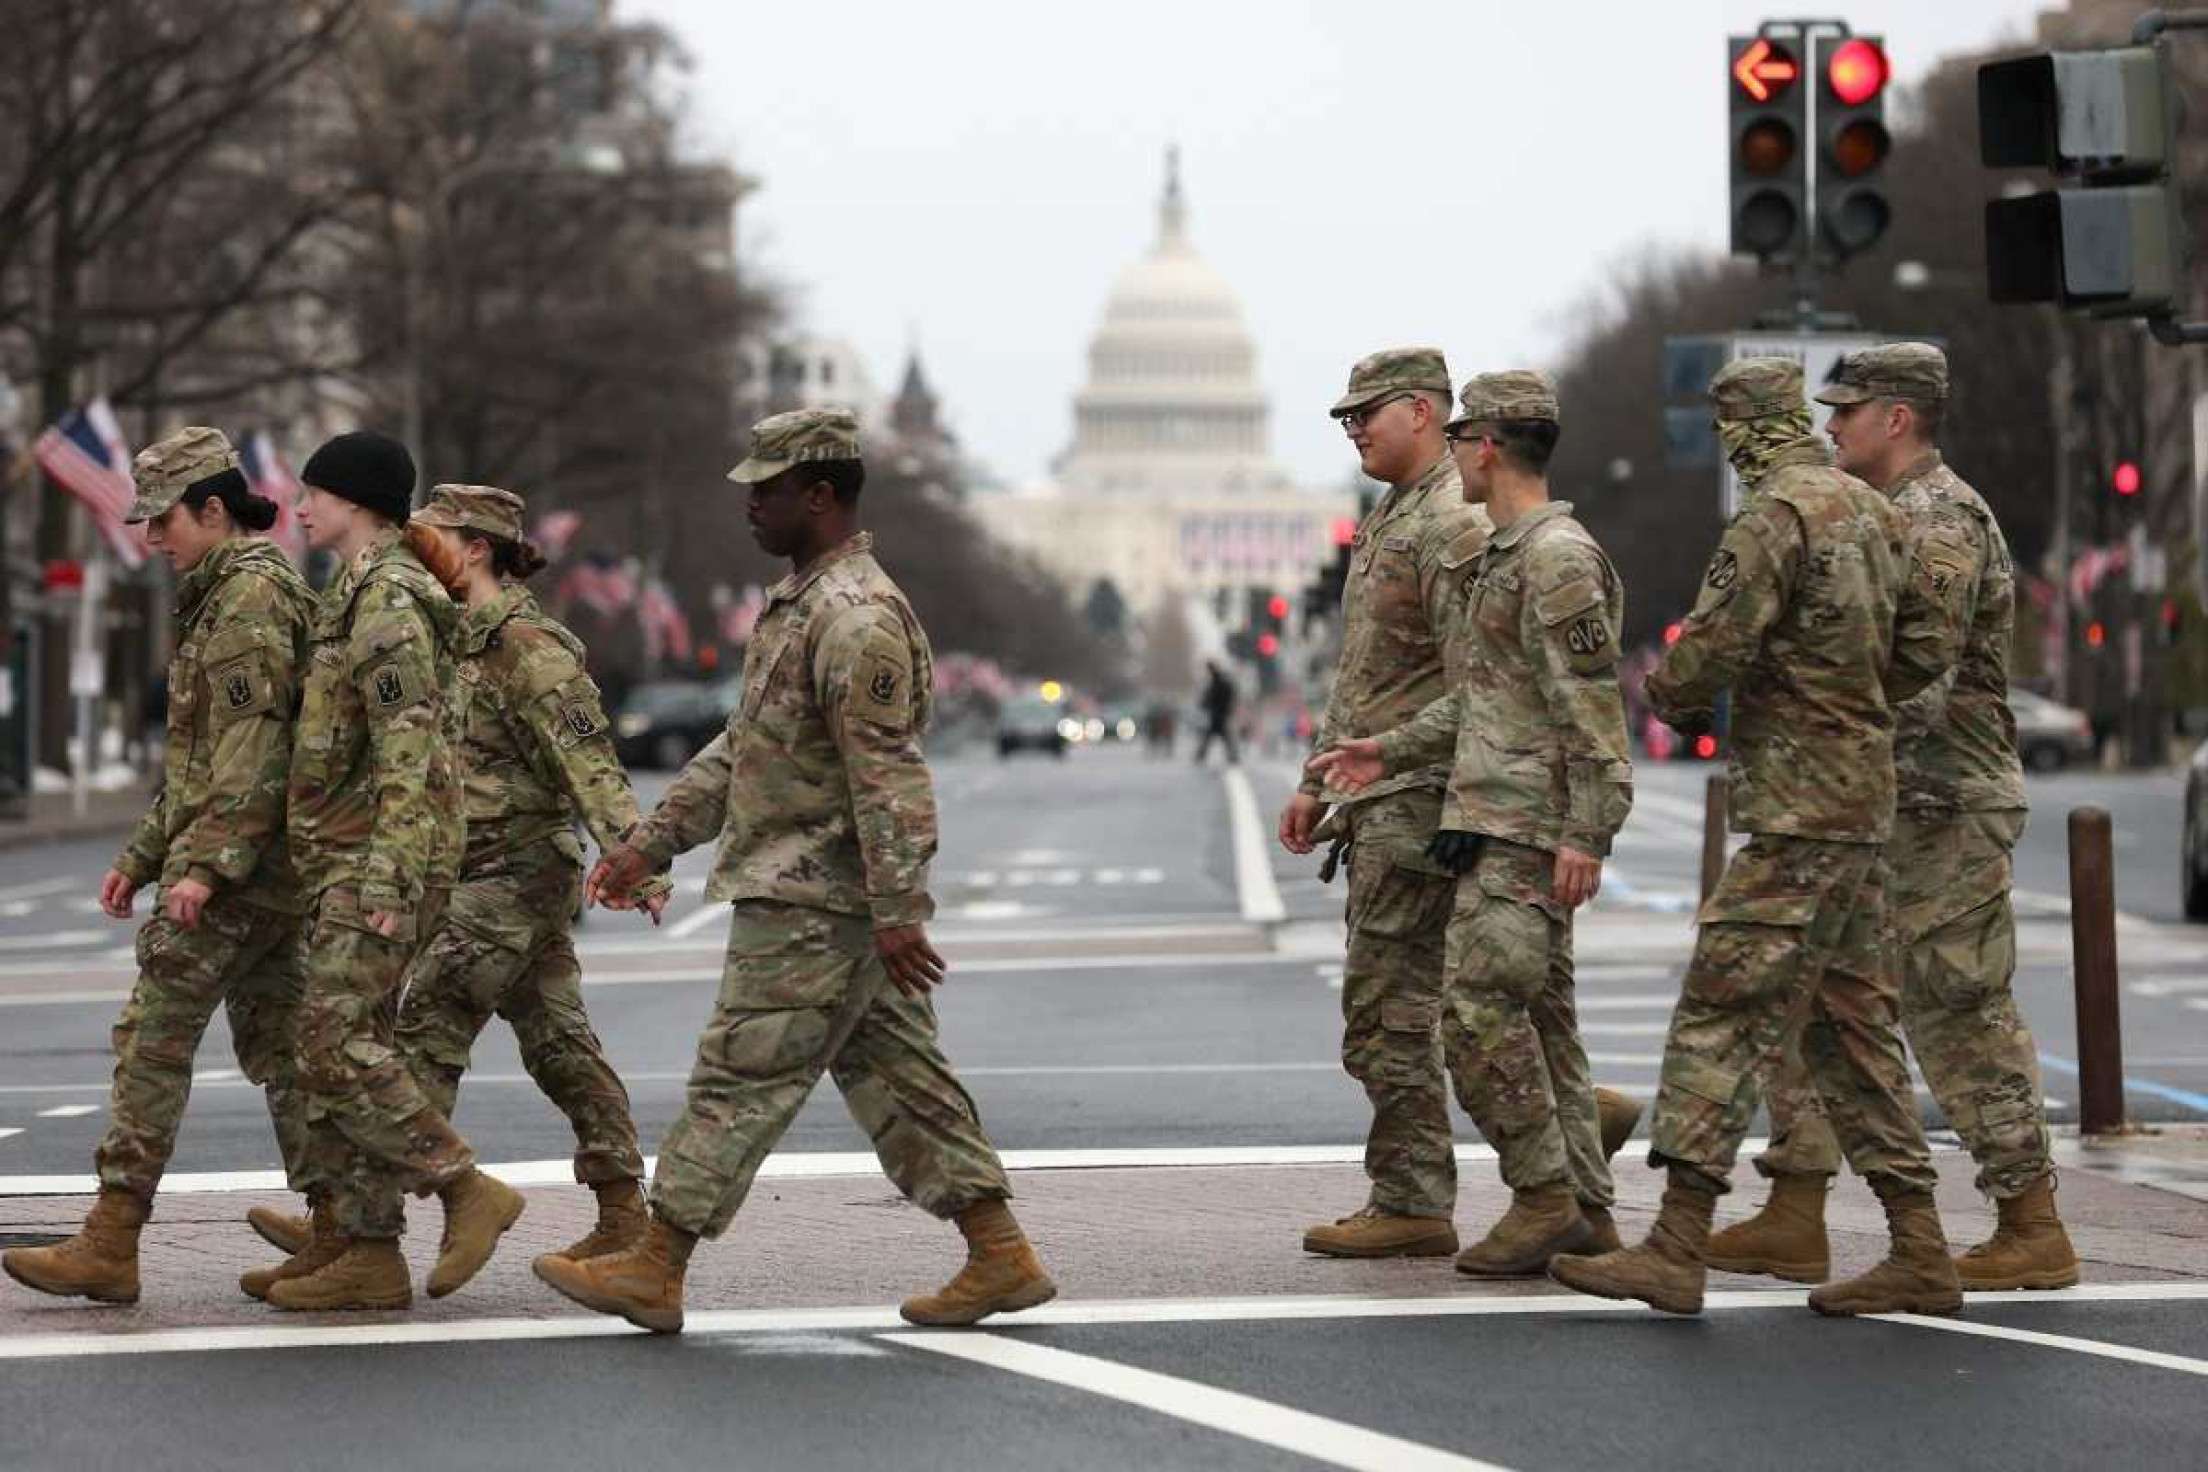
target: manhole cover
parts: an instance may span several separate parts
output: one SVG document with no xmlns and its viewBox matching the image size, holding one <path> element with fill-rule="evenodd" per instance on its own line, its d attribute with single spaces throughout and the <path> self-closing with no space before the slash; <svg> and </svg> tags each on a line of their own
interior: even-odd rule
<svg viewBox="0 0 2208 1472">
<path fill-rule="evenodd" d="M 38 1232 L 0 1232 L 0 1248 L 33 1247 L 49 1246 L 68 1240 L 67 1234 Z"/>
</svg>

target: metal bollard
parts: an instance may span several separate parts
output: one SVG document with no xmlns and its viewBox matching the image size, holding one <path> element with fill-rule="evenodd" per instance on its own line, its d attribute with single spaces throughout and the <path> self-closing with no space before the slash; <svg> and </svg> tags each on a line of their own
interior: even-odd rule
<svg viewBox="0 0 2208 1472">
<path fill-rule="evenodd" d="M 1705 816 L 1701 862 L 1700 896 L 1705 902 L 1717 886 L 1726 862 L 1727 816 L 1729 804 L 1729 777 L 1723 774 L 1714 774 L 1707 778 Z"/>
<path fill-rule="evenodd" d="M 2116 949 L 2111 818 L 2105 809 L 2090 806 L 2071 809 L 2068 818 L 2068 852 L 2079 1075 L 2081 1130 L 2087 1135 L 2123 1132 L 2125 1117 L 2118 961 Z"/>
</svg>

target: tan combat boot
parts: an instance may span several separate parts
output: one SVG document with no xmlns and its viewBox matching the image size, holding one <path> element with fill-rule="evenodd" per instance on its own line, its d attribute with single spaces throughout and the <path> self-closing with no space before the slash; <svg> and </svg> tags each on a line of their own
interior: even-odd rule
<svg viewBox="0 0 2208 1472">
<path fill-rule="evenodd" d="M 1570 1186 L 1556 1185 L 1515 1192 L 1511 1206 L 1482 1239 L 1456 1257 L 1456 1271 L 1474 1277 L 1537 1277 L 1543 1274 L 1551 1258 L 1560 1253 L 1579 1252 L 1591 1244 L 1590 1228 Z"/>
<path fill-rule="evenodd" d="M 627 1249 L 640 1241 L 650 1224 L 640 1184 L 634 1180 L 624 1179 L 592 1184 L 598 1207 L 598 1220 L 590 1232 L 573 1244 L 551 1255 L 579 1261 Z"/>
<path fill-rule="evenodd" d="M 412 1297 L 409 1270 L 394 1237 L 352 1240 L 338 1257 L 312 1272 L 282 1279 L 269 1286 L 265 1301 L 278 1309 L 294 1311 L 378 1310 L 409 1308 Z"/>
<path fill-rule="evenodd" d="M 1302 1244 L 1304 1251 L 1327 1256 L 1363 1258 L 1448 1256 L 1457 1252 L 1458 1240 L 1453 1223 L 1446 1218 L 1407 1215 L 1368 1205 L 1350 1216 L 1306 1229 Z"/>
<path fill-rule="evenodd" d="M 76 1235 L 50 1246 L 14 1248 L 0 1255 L 0 1264 L 10 1277 L 32 1289 L 57 1296 L 80 1296 L 102 1303 L 135 1304 L 140 1294 L 137 1252 L 140 1231 L 148 1215 L 148 1203 L 128 1192 L 110 1187 L 101 1190 Z"/>
<path fill-rule="evenodd" d="M 310 1233 L 308 1242 L 282 1263 L 246 1271 L 239 1279 L 240 1289 L 251 1297 L 265 1301 L 275 1283 L 317 1272 L 341 1256 L 351 1242 L 338 1228 L 334 1211 L 327 1203 L 319 1200 L 313 1204 L 310 1216 Z"/>
<path fill-rule="evenodd" d="M 1657 1220 L 1643 1244 L 1598 1256 L 1559 1255 L 1549 1263 L 1549 1277 L 1579 1292 L 1615 1299 L 1638 1299 L 1659 1310 L 1676 1314 L 1695 1315 L 1702 1309 L 1706 1272 L 1699 1255 L 1708 1238 L 1716 1197 L 1709 1181 L 1673 1166 Z"/>
<path fill-rule="evenodd" d="M 428 1296 L 439 1299 L 460 1289 L 488 1262 L 500 1238 L 521 1216 L 526 1202 L 519 1192 L 473 1168 L 438 1191 L 445 1208 L 445 1224 L 438 1257 L 427 1283 Z"/>
<path fill-rule="evenodd" d="M 1774 1174 L 1769 1197 L 1757 1215 L 1713 1234 L 1702 1256 L 1707 1267 L 1723 1271 L 1767 1275 L 1800 1283 L 1823 1283 L 1830 1274 L 1829 1244 L 1824 1218 L 1829 1178 L 1819 1174 Z"/>
<path fill-rule="evenodd" d="M 1999 1219 L 1994 1236 L 1963 1253 L 1955 1262 L 1962 1288 L 1968 1291 L 1997 1291 L 2064 1288 L 2076 1285 L 2080 1277 L 2079 1263 L 2055 1208 L 2055 1179 L 2051 1172 L 2018 1196 L 1996 1202 Z"/>
<path fill-rule="evenodd" d="M 902 1317 L 913 1324 L 932 1326 L 969 1325 L 995 1313 L 1021 1311 L 1055 1298 L 1057 1290 L 1003 1199 L 987 1199 L 960 1212 L 955 1221 L 970 1246 L 968 1260 L 955 1277 L 936 1293 L 909 1298 L 899 1306 Z"/>
<path fill-rule="evenodd" d="M 638 1326 L 659 1333 L 679 1333 L 683 1325 L 683 1296 L 686 1267 L 698 1238 L 655 1217 L 635 1245 L 580 1261 L 553 1254 L 539 1256 L 532 1265 L 537 1277 L 563 1295 L 593 1311 L 622 1317 Z"/>
<path fill-rule="evenodd" d="M 1576 1255 L 1593 1256 L 1622 1249 L 1623 1243 L 1609 1208 L 1589 1207 L 1583 1204 L 1581 1209 L 1588 1228 L 1587 1240 Z"/>
<path fill-rule="evenodd" d="M 284 1252 L 294 1254 L 303 1249 L 312 1236 L 312 1215 L 295 1215 L 270 1206 L 259 1206 L 248 1209 L 246 1221 L 264 1241 Z"/>
<path fill-rule="evenodd" d="M 1606 1160 L 1615 1156 L 1630 1138 L 1641 1117 L 1644 1107 L 1641 1101 L 1623 1093 L 1598 1086 L 1594 1091 L 1598 1113 L 1598 1126 L 1602 1151 Z"/>
<path fill-rule="evenodd" d="M 1891 1313 L 1953 1314 L 1962 1308 L 1962 1289 L 1942 1231 L 1933 1197 L 1927 1191 L 1900 1194 L 1884 1202 L 1892 1238 L 1887 1258 L 1863 1275 L 1813 1289 L 1808 1302 L 1817 1313 L 1832 1316 Z"/>
</svg>

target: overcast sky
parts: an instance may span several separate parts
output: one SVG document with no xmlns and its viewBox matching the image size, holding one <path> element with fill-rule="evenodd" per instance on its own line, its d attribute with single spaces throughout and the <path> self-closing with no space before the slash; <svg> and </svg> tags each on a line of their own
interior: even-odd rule
<svg viewBox="0 0 2208 1472">
<path fill-rule="evenodd" d="M 693 142 L 759 179 L 737 222 L 747 260 L 790 287 L 804 328 L 851 340 L 889 388 L 914 337 L 954 427 L 971 450 L 1017 484 L 1037 479 L 1070 436 L 1072 397 L 1113 276 L 1151 245 L 1165 145 L 1181 144 L 1195 246 L 1240 292 L 1271 398 L 1274 452 L 1302 482 L 1335 486 L 1354 465 L 1324 413 L 1357 356 L 1379 345 L 1439 342 L 1459 379 L 1480 368 L 1551 363 L 1583 304 L 1617 265 L 1648 245 L 1725 247 L 1725 37 L 1779 11 L 1733 0 L 1464 0 L 1373 5 L 1189 0 L 1070 5 L 961 0 L 764 4 L 751 0 L 619 0 L 621 13 L 660 20 L 683 36 L 698 64 L 689 81 Z M 1881 33 L 1905 83 L 1943 53 L 2029 37 L 2035 5 L 2024 0 L 1858 0 L 1838 6 L 1860 33 Z"/>
</svg>

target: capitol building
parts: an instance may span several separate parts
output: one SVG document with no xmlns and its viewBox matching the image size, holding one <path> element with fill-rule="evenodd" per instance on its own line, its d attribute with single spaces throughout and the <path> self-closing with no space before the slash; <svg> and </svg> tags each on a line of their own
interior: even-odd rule
<svg viewBox="0 0 2208 1472">
<path fill-rule="evenodd" d="M 1137 618 L 1150 618 L 1171 598 L 1191 599 L 1201 621 L 1240 627 L 1245 591 L 1296 596 L 1330 558 L 1336 521 L 1356 514 L 1352 495 L 1299 490 L 1270 454 L 1269 405 L 1257 379 L 1256 351 L 1235 292 L 1193 247 L 1176 155 L 1169 153 L 1155 244 L 1118 276 L 1088 353 L 1088 381 L 1074 398 L 1074 434 L 1046 485 L 991 500 L 990 521 L 1004 538 L 1031 552 L 1080 599 L 1108 580 Z"/>
</svg>

